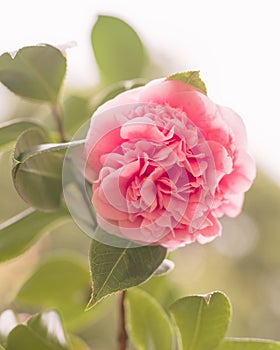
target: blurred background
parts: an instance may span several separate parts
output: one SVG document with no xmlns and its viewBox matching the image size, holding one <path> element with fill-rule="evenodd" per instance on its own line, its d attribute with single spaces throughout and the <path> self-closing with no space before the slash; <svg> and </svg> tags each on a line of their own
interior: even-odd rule
<svg viewBox="0 0 280 350">
<path fill-rule="evenodd" d="M 230 298 L 233 305 L 233 319 L 227 335 L 279 339 L 280 322 L 280 189 L 280 143 L 278 124 L 280 113 L 279 99 L 280 61 L 279 37 L 280 29 L 278 0 L 233 1 L 215 0 L 180 1 L 164 2 L 115 0 L 69 2 L 64 0 L 58 2 L 18 1 L 12 0 L 4 4 L 0 14 L 0 53 L 13 52 L 23 46 L 46 43 L 68 47 L 67 52 L 68 66 L 63 99 L 66 118 L 65 126 L 70 136 L 87 119 L 100 100 L 120 88 L 111 81 L 104 80 L 95 61 L 91 43 L 91 30 L 99 15 L 110 15 L 120 17 L 134 28 L 143 42 L 146 57 L 145 66 L 137 78 L 151 79 L 186 70 L 200 70 L 201 76 L 206 83 L 209 97 L 219 104 L 230 106 L 242 116 L 247 127 L 250 149 L 258 164 L 258 175 L 254 185 L 247 195 L 243 213 L 237 219 L 223 219 L 223 236 L 205 246 L 194 244 L 172 253 L 171 257 L 176 263 L 175 271 L 165 277 L 154 278 L 142 287 L 158 298 L 166 308 L 175 298 L 194 293 L 206 293 L 212 290 L 223 290 Z M 116 328 L 115 297 L 108 298 L 90 313 L 82 313 L 90 292 L 87 262 L 89 238 L 78 229 L 72 221 L 61 221 L 58 227 L 48 229 L 49 234 L 43 236 L 34 246 L 21 256 L 9 262 L 0 264 L 0 311 L 10 307 L 22 312 L 35 312 L 41 308 L 54 307 L 59 309 L 69 330 L 79 334 L 96 350 L 113 349 Z M 15 96 L 0 85 L 0 120 L 22 117 L 39 118 L 49 128 L 53 127 L 47 106 L 27 101 Z M 0 199 L 0 223 L 27 207 L 14 190 L 10 177 L 10 151 L 0 153 Z M 67 288 L 72 290 L 74 297 L 64 298 Z M 74 120 L 76 114 L 82 115 L 79 120 Z"/>
</svg>

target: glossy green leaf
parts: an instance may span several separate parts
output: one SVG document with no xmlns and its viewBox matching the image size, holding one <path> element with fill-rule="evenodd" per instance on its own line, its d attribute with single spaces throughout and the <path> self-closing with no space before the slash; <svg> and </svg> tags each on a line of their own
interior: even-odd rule
<svg viewBox="0 0 280 350">
<path fill-rule="evenodd" d="M 199 71 L 188 71 L 190 72 L 186 72 L 178 73 L 174 74 L 168 77 L 168 79 L 173 79 L 182 81 L 195 87 L 199 89 L 205 93 L 206 95 L 207 93 L 207 91 L 205 83 L 201 80 L 199 73 Z"/>
<path fill-rule="evenodd" d="M 269 340 L 249 339 L 236 339 L 232 338 L 234 339 L 226 339 L 223 341 L 221 343 L 215 350 L 279 350 L 280 348 L 280 342 L 273 341 Z"/>
<path fill-rule="evenodd" d="M 25 252 L 42 234 L 55 225 L 57 221 L 61 220 L 69 215 L 67 209 L 62 208 L 55 212 L 49 213 L 44 213 L 36 211 L 32 208 L 30 208 L 8 220 L 0 224 L 0 262 L 11 259 Z"/>
<path fill-rule="evenodd" d="M 59 310 L 67 326 L 71 328 L 79 325 L 79 323 L 84 321 L 84 317 L 93 317 L 92 311 L 89 314 L 84 312 L 87 304 L 90 291 L 90 278 L 87 264 L 82 261 L 79 256 L 71 255 L 64 255 L 51 258 L 41 264 L 30 278 L 22 287 L 17 296 L 16 301 L 22 304 L 43 308 L 55 308 Z"/>
<path fill-rule="evenodd" d="M 16 316 L 14 312 L 11 310 L 7 310 L 1 313 L 0 316 L 0 344 L 5 345 L 6 345 L 7 339 L 8 336 L 12 329 L 16 327 L 18 325 L 18 321 Z"/>
<path fill-rule="evenodd" d="M 21 134 L 17 142 L 14 153 L 13 166 L 12 172 L 14 184 L 16 189 L 20 195 L 28 204 L 37 209 L 44 211 L 48 211 L 57 210 L 60 205 L 62 189 L 62 176 L 63 154 L 56 152 L 41 152 L 37 149 L 38 145 L 48 143 L 46 138 L 39 129 L 29 129 Z"/>
<path fill-rule="evenodd" d="M 96 61 L 103 77 L 108 82 L 115 82 L 123 80 L 127 80 L 140 77 L 145 64 L 145 54 L 143 45 L 137 33 L 126 23 L 119 18 L 108 16 L 99 16 L 92 30 L 91 37 L 92 45 Z"/>
<path fill-rule="evenodd" d="M 12 330 L 8 337 L 7 350 L 29 350 L 33 349 L 48 350 L 70 350 L 70 347 L 59 316 L 56 311 L 48 311 L 34 316 L 29 319 L 26 325 L 19 325 Z"/>
<path fill-rule="evenodd" d="M 125 300 L 127 315 L 127 321 L 129 337 L 139 350 L 155 349 L 166 350 L 172 350 L 172 327 L 168 317 L 158 302 L 148 294 L 141 290 L 137 289 L 132 289 L 127 292 Z"/>
<path fill-rule="evenodd" d="M 39 125 L 34 122 L 22 119 L 14 119 L 1 123 L 0 124 L 0 150 L 12 142 L 16 142 L 16 140 L 21 133 L 25 130 L 29 128 L 39 127 Z"/>
<path fill-rule="evenodd" d="M 93 291 L 89 306 L 93 306 L 103 298 L 109 295 L 128 288 L 139 285 L 151 277 L 154 272 L 162 262 L 166 255 L 166 249 L 160 246 L 154 246 L 132 247 L 133 243 L 127 242 L 126 246 L 122 248 L 106 245 L 93 239 L 90 249 L 90 266 L 92 277 L 93 287 Z M 99 227 L 97 230 L 103 231 Z"/>
<path fill-rule="evenodd" d="M 19 50 L 14 57 L 10 53 L 5 53 L 0 56 L 0 81 L 9 89 L 16 94 L 20 96 L 42 101 L 47 101 L 55 104 L 57 100 L 59 93 L 66 71 L 66 60 L 61 51 L 54 47 L 49 45 L 40 45 L 42 46 L 25 47 Z"/>
<path fill-rule="evenodd" d="M 214 292 L 206 295 L 196 295 L 183 298 L 178 300 L 169 308 L 177 327 L 178 341 L 180 350 L 213 350 L 224 337 L 230 320 L 230 315 L 231 309 L 229 300 L 222 292 Z"/>
</svg>

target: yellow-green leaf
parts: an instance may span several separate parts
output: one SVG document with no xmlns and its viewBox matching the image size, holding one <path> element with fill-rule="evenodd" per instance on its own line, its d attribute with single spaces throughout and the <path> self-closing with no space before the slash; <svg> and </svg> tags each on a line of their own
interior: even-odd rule
<svg viewBox="0 0 280 350">
<path fill-rule="evenodd" d="M 280 342 L 272 341 L 273 340 L 255 339 L 251 339 L 234 338 L 230 339 L 226 339 L 223 341 L 221 343 L 215 350 L 279 350 L 280 348 Z"/>
<path fill-rule="evenodd" d="M 28 321 L 26 325 L 22 324 L 15 327 L 10 333 L 8 337 L 7 344 L 7 350 L 51 350 L 70 350 L 70 346 L 63 328 L 60 317 L 56 311 L 51 310 L 36 315 L 31 317 Z"/>
<path fill-rule="evenodd" d="M 230 320 L 231 307 L 228 298 L 222 292 L 213 292 L 206 295 L 197 295 L 185 297 L 176 301 L 170 308 L 171 314 L 177 327 L 178 343 L 180 350 L 214 350 L 224 337 Z"/>
<path fill-rule="evenodd" d="M 206 94 L 207 94 L 207 91 L 205 83 L 201 80 L 199 73 L 199 71 L 187 71 L 189 72 L 176 73 L 168 77 L 167 79 L 172 79 L 179 80 L 183 82 L 193 86 L 199 89 Z"/>
<path fill-rule="evenodd" d="M 91 37 L 92 45 L 97 64 L 104 79 L 109 83 L 123 80 L 127 80 L 141 77 L 142 72 L 145 64 L 145 54 L 143 44 L 134 29 L 121 19 L 110 16 L 99 16 L 92 30 Z"/>
<path fill-rule="evenodd" d="M 166 350 L 171 350 L 173 341 L 173 333 L 170 321 L 167 315 L 159 303 L 147 293 L 139 289 L 132 289 L 126 292 L 125 302 L 127 314 L 127 328 L 129 333 L 129 337 L 139 350 L 155 349 Z"/>
</svg>

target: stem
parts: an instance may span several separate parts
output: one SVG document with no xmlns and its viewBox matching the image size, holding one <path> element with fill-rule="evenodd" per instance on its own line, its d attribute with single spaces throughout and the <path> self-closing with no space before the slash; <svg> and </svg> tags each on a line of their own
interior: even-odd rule
<svg viewBox="0 0 280 350">
<path fill-rule="evenodd" d="M 2 223 L 0 223 L 0 231 L 5 229 L 11 225 L 14 224 L 20 220 L 23 219 L 34 212 L 35 212 L 35 209 L 31 207 L 8 219 Z"/>
<path fill-rule="evenodd" d="M 58 131 L 59 133 L 61 142 L 65 142 L 66 141 L 62 124 L 62 118 L 61 111 L 59 109 L 58 105 L 51 105 L 52 113 L 56 122 Z"/>
<path fill-rule="evenodd" d="M 124 301 L 126 292 L 124 291 L 122 291 L 120 295 L 120 299 L 119 310 L 120 314 L 119 319 L 118 341 L 118 350 L 126 350 L 127 340 L 127 339 L 126 324 L 125 312 Z"/>
</svg>

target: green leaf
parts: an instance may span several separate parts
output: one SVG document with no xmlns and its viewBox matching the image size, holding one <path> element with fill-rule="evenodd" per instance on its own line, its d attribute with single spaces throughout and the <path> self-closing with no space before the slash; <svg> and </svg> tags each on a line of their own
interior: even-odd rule
<svg viewBox="0 0 280 350">
<path fill-rule="evenodd" d="M 0 81 L 9 89 L 16 94 L 25 97 L 41 101 L 47 101 L 55 104 L 58 98 L 59 93 L 66 71 L 66 60 L 61 51 L 54 47 L 49 45 L 40 45 L 42 46 L 25 47 L 19 50 L 13 58 L 8 52 L 0 56 Z"/>
<path fill-rule="evenodd" d="M 0 344 L 6 345 L 7 338 L 12 329 L 16 327 L 18 325 L 18 321 L 16 316 L 14 312 L 11 310 L 7 310 L 0 314 Z M 1 350 L 1 346 L 0 348 Z"/>
<path fill-rule="evenodd" d="M 155 349 L 166 350 L 172 350 L 172 329 L 170 321 L 168 317 L 158 302 L 148 294 L 138 289 L 133 289 L 128 291 L 125 299 L 125 303 L 127 312 L 128 327 L 129 335 L 133 342 L 139 350 Z"/>
<path fill-rule="evenodd" d="M 249 339 L 237 339 L 231 338 L 233 339 L 226 339 L 223 341 L 221 343 L 215 350 L 279 350 L 280 348 L 280 342 L 273 341 L 269 340 Z"/>
<path fill-rule="evenodd" d="M 70 336 L 70 338 L 71 350 L 90 350 L 88 346 L 87 346 L 81 338 L 74 336 Z"/>
<path fill-rule="evenodd" d="M 145 63 L 145 54 L 143 45 L 137 33 L 126 23 L 119 18 L 108 16 L 99 16 L 92 30 L 91 37 L 92 45 L 96 61 L 103 77 L 108 82 L 115 82 L 123 80 L 127 80 L 137 78 L 141 76 Z"/>
<path fill-rule="evenodd" d="M 37 314 L 29 318 L 24 324 L 20 324 L 17 319 L 17 315 L 11 310 L 5 310 L 0 316 L 0 350 L 78 350 L 89 350 L 86 344 L 78 337 L 66 334 L 62 325 L 60 317 L 57 312 L 52 310 Z M 3 347 L 7 345 L 7 349 Z"/>
<path fill-rule="evenodd" d="M 37 334 L 44 339 L 47 339 L 49 343 L 58 348 L 64 349 L 68 349 L 68 346 L 65 332 L 59 314 L 53 310 L 49 310 L 51 311 L 46 311 L 33 316 L 27 321 L 27 326 Z"/>
<path fill-rule="evenodd" d="M 9 342 L 7 348 L 7 350 L 29 350 L 33 349 L 48 350 L 62 350 L 62 348 L 60 347 L 53 346 L 50 344 L 48 344 L 46 340 L 39 337 L 29 328 L 23 325 L 19 325 L 10 333 L 9 338 Z"/>
<path fill-rule="evenodd" d="M 87 318 L 94 318 L 92 311 L 89 314 L 84 312 L 88 300 L 88 296 L 90 292 L 90 278 L 87 264 L 83 262 L 79 256 L 68 255 L 53 257 L 42 263 L 22 287 L 17 296 L 16 301 L 22 304 L 43 308 L 54 308 L 59 310 L 67 326 L 71 328 L 77 326 Z"/>
<path fill-rule="evenodd" d="M 154 246 L 132 247 L 134 243 L 128 242 L 126 246 L 122 248 L 106 245 L 93 239 L 90 249 L 90 266 L 92 277 L 93 287 L 93 291 L 89 306 L 93 306 L 103 298 L 109 295 L 138 285 L 149 279 L 164 259 L 166 255 L 166 249 L 160 246 Z M 103 231 L 100 227 L 96 231 Z"/>
<path fill-rule="evenodd" d="M 223 338 L 227 330 L 230 319 L 230 315 L 231 309 L 229 300 L 222 292 L 213 292 L 203 296 L 199 295 L 190 296 L 180 299 L 170 306 L 170 311 L 177 326 L 179 349 L 184 350 L 213 350 Z"/>
<path fill-rule="evenodd" d="M 51 213 L 43 213 L 36 211 L 32 208 L 30 208 L 8 220 L 0 225 L 0 262 L 11 259 L 23 253 L 45 232 L 59 220 L 69 215 L 67 209 L 62 208 L 58 211 Z"/>
<path fill-rule="evenodd" d="M 207 91 L 205 83 L 201 80 L 199 73 L 199 71 L 188 71 L 190 72 L 185 72 L 173 74 L 166 79 L 173 79 L 178 80 L 191 85 L 199 89 L 205 94 L 207 94 Z"/>
<path fill-rule="evenodd" d="M 20 135 L 15 147 L 12 174 L 15 188 L 23 199 L 31 206 L 42 211 L 49 211 L 56 210 L 60 207 L 62 188 L 62 176 L 63 154 L 56 152 L 50 152 L 50 146 L 45 149 L 41 149 L 38 145 L 47 143 L 47 139 L 39 129 L 29 129 Z M 55 147 L 52 151 L 58 151 Z"/>
<path fill-rule="evenodd" d="M 7 350 L 29 350 L 33 349 L 48 350 L 70 350 L 67 340 L 59 315 L 54 311 L 47 311 L 32 317 L 28 320 L 27 325 L 19 325 L 12 330 L 8 337 L 8 341 Z"/>
<path fill-rule="evenodd" d="M 21 133 L 25 130 L 29 128 L 40 127 L 39 125 L 34 122 L 28 120 L 20 119 L 14 119 L 1 123 L 0 124 L 0 150 L 7 145 L 12 142 L 16 142 L 16 140 Z"/>
</svg>

